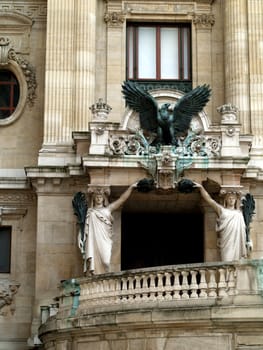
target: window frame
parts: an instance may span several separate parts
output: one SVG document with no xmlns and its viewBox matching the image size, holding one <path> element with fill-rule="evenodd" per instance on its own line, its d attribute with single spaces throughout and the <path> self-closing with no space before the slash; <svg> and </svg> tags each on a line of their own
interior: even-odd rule
<svg viewBox="0 0 263 350">
<path fill-rule="evenodd" d="M 0 265 L 0 275 L 6 274 L 10 274 L 11 272 L 11 261 L 12 243 L 12 226 L 8 225 L 1 225 L 0 228 L 0 236 L 3 231 L 7 230 L 9 235 L 8 246 L 9 251 L 7 264 L 9 265 L 7 270 L 2 271 Z"/>
<path fill-rule="evenodd" d="M 185 23 L 155 23 L 127 22 L 126 29 L 126 80 L 145 81 L 160 81 L 158 82 L 167 81 L 177 81 L 192 82 L 192 46 L 191 23 L 183 22 Z M 156 28 L 156 78 L 139 78 L 138 65 L 138 27 L 152 27 Z M 178 57 L 179 69 L 178 67 L 179 74 L 178 78 L 169 78 L 161 79 L 161 47 L 160 34 L 161 28 L 178 28 Z M 183 29 L 187 29 L 187 42 L 188 58 L 187 62 L 188 68 L 188 74 L 187 78 L 184 78 L 184 57 L 183 34 Z M 130 53 L 129 49 L 130 43 L 131 38 L 129 37 L 132 31 L 132 46 L 133 52 L 132 56 L 133 64 L 132 71 L 132 75 L 130 75 L 131 68 L 130 65 Z"/>
<path fill-rule="evenodd" d="M 12 72 L 15 76 L 18 82 L 19 86 L 19 97 L 17 105 L 15 109 L 12 114 L 8 117 L 3 119 L 0 119 L 0 126 L 10 125 L 12 123 L 16 120 L 21 116 L 26 104 L 28 89 L 26 80 L 22 70 L 20 66 L 14 61 L 10 60 L 8 64 L 3 66 L 0 66 L 0 70 L 3 70 Z"/>
<path fill-rule="evenodd" d="M 1 96 L 1 92 L 2 88 L 8 90 L 8 103 L 6 107 L 1 105 L 0 106 L 0 113 L 6 111 L 9 115 L 0 119 L 2 120 L 10 117 L 14 112 L 17 107 L 19 101 L 20 91 L 20 86 L 15 74 L 10 70 L 2 69 L 0 69 L 0 98 Z M 6 75 L 9 75 L 7 80 L 1 80 L 1 73 L 4 72 L 8 74 Z M 17 92 L 18 96 L 15 96 Z"/>
</svg>

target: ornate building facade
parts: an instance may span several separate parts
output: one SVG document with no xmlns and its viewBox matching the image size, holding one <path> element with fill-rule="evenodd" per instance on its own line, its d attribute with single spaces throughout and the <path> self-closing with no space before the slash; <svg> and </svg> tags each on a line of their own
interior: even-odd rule
<svg viewBox="0 0 263 350">
<path fill-rule="evenodd" d="M 263 236 L 261 226 L 263 218 L 263 125 L 263 2 L 259 0 L 172 0 L 168 1 L 152 0 L 2 0 L 0 6 L 0 175 L 0 350 L 15 350 L 41 348 L 50 350 L 115 349 L 191 349 L 200 350 L 205 346 L 212 350 L 258 350 L 263 348 L 262 328 L 263 322 L 262 276 Z M 155 188 L 148 192 L 133 191 L 122 207 L 114 212 L 112 255 L 108 272 L 85 276 L 83 272 L 83 259 L 78 244 L 79 226 L 71 203 L 77 192 L 87 197 L 97 189 L 107 194 L 110 203 L 117 199 L 129 185 L 143 178 L 151 178 Z M 128 80 L 136 82 L 144 91 L 148 91 L 158 104 L 167 103 L 173 106 L 189 91 L 204 84 L 210 85 L 212 94 L 206 107 L 193 118 L 187 134 L 178 138 L 177 145 L 153 146 L 151 136 L 142 133 L 138 113 L 125 105 L 121 85 Z M 235 192 L 241 201 L 246 194 L 252 194 L 256 207 L 248 231 L 253 247 L 246 258 L 235 261 L 220 261 L 215 228 L 216 215 L 195 189 L 189 194 L 178 191 L 178 183 L 185 178 L 205 185 L 210 195 L 219 203 L 228 192 Z"/>
</svg>

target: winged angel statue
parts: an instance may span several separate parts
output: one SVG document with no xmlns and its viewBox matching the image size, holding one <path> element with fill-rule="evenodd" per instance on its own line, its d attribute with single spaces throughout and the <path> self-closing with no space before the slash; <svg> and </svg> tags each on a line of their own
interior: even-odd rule
<svg viewBox="0 0 263 350">
<path fill-rule="evenodd" d="M 122 92 L 126 102 L 129 107 L 139 113 L 140 126 L 146 134 L 156 134 L 157 136 L 154 141 L 157 145 L 173 145 L 177 146 L 177 138 L 186 134 L 190 126 L 191 121 L 193 117 L 202 110 L 209 100 L 211 93 L 209 85 L 198 86 L 180 98 L 174 106 L 173 109 L 170 103 L 164 103 L 159 107 L 155 98 L 147 91 L 142 90 L 135 82 L 127 81 L 122 84 Z"/>
</svg>

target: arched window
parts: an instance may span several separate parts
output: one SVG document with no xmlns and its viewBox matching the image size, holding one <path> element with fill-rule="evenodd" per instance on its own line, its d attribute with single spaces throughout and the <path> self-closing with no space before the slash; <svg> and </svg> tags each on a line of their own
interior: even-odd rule
<svg viewBox="0 0 263 350">
<path fill-rule="evenodd" d="M 19 101 L 20 91 L 19 84 L 17 79 L 13 72 L 8 70 L 3 69 L 1 70 L 0 68 L 0 119 L 5 119 L 11 116 L 14 112 L 17 106 Z"/>
</svg>

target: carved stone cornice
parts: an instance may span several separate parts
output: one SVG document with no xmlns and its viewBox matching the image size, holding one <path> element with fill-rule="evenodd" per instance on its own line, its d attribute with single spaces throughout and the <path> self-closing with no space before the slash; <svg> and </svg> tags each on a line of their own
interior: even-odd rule
<svg viewBox="0 0 263 350">
<path fill-rule="evenodd" d="M 199 30 L 200 29 L 209 29 L 214 25 L 215 21 L 215 16 L 214 14 L 210 14 L 205 13 L 201 14 L 194 14 L 193 17 L 193 22 Z"/>
<path fill-rule="evenodd" d="M 104 21 L 106 22 L 109 27 L 121 27 L 123 24 L 125 20 L 125 12 L 119 12 L 115 11 L 113 12 L 109 12 L 105 13 L 104 17 Z"/>
</svg>

